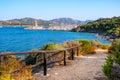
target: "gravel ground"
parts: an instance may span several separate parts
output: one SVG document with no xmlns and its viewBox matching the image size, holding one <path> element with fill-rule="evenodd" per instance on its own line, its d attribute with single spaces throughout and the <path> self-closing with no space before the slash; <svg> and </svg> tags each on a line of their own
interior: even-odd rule
<svg viewBox="0 0 120 80">
<path fill-rule="evenodd" d="M 43 72 L 41 71 L 37 73 L 36 73 L 33 75 L 35 79 L 36 80 L 107 80 L 107 79 L 103 74 L 102 70 L 102 66 L 103 66 L 105 62 L 105 58 L 106 56 L 107 50 L 102 50 L 98 49 L 100 50 L 96 50 L 96 54 L 89 54 L 82 56 L 76 57 L 75 60 L 73 60 L 69 62 L 68 62 L 66 66 L 60 65 L 62 66 L 55 66 L 51 68 L 48 68 L 48 74 L 47 76 L 43 76 Z"/>
</svg>

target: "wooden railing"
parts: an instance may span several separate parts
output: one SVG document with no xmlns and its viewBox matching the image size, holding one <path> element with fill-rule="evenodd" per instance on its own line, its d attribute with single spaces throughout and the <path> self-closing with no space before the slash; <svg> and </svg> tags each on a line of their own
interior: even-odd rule
<svg viewBox="0 0 120 80">
<path fill-rule="evenodd" d="M 69 58 L 72 60 L 74 60 L 74 56 L 76 52 L 77 57 L 79 53 L 79 46 L 73 46 L 75 47 L 66 48 L 63 50 L 47 50 L 41 51 L 31 52 L 33 51 L 27 52 L 9 52 L 1 53 L 0 56 L 2 62 L 5 55 L 6 56 L 13 55 L 22 54 L 26 54 L 24 55 L 29 54 L 41 54 L 42 56 L 42 62 L 37 65 L 43 64 L 41 65 L 43 65 L 43 69 L 44 73 L 42 74 L 47 75 L 47 66 L 51 64 L 53 64 L 57 62 L 63 61 L 65 67 L 66 65 L 66 59 Z M 69 52 L 69 55 L 67 55 L 67 52 Z M 58 58 L 59 55 L 64 55 L 59 57 Z M 57 59 L 56 57 L 57 55 Z"/>
</svg>

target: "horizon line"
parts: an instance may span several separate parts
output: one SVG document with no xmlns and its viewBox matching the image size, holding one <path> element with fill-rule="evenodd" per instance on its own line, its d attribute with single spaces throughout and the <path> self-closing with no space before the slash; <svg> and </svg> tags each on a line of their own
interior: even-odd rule
<svg viewBox="0 0 120 80">
<path fill-rule="evenodd" d="M 120 16 L 113 16 L 111 17 L 100 17 L 96 19 L 87 19 L 83 20 L 77 19 L 70 17 L 59 17 L 51 19 L 46 20 L 46 19 L 39 18 L 31 17 L 25 17 L 17 18 L 5 19 L 0 19 L 0 21 L 5 21 L 9 20 L 18 19 L 30 18 L 40 20 L 48 21 L 56 19 L 65 18 L 69 18 L 75 20 L 83 21 L 90 20 L 97 20 L 101 18 L 107 18 L 120 17 Z"/>
</svg>

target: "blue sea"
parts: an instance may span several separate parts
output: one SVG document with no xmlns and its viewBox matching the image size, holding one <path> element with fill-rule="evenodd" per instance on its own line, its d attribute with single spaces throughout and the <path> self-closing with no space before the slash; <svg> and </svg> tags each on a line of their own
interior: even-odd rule
<svg viewBox="0 0 120 80">
<path fill-rule="evenodd" d="M 110 44 L 110 42 L 104 39 L 99 37 L 100 36 L 96 36 L 96 34 L 91 33 L 75 32 L 59 31 L 42 30 L 24 30 L 24 29 L 23 25 L 21 28 L 21 26 L 17 27 L 9 26 L 3 26 L 5 27 L 0 27 L 0 53 L 5 51 L 10 52 L 17 52 L 21 51 L 21 52 L 25 51 L 29 51 L 33 49 L 41 49 L 39 48 L 45 44 L 53 42 L 56 43 L 60 43 L 71 40 L 82 39 L 94 40 L 98 40 L 102 43 L 106 44 Z"/>
</svg>

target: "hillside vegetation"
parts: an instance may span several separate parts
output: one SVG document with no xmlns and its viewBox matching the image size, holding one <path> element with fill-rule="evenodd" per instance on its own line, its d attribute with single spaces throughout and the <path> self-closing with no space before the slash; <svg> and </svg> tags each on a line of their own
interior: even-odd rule
<svg viewBox="0 0 120 80">
<path fill-rule="evenodd" d="M 87 23 L 87 24 L 79 26 L 71 31 L 84 32 L 88 32 L 97 33 L 104 36 L 108 36 L 108 38 L 113 38 L 111 39 L 115 38 L 119 38 L 120 36 L 120 17 L 115 17 L 111 18 L 101 18 L 95 21 Z"/>
</svg>

